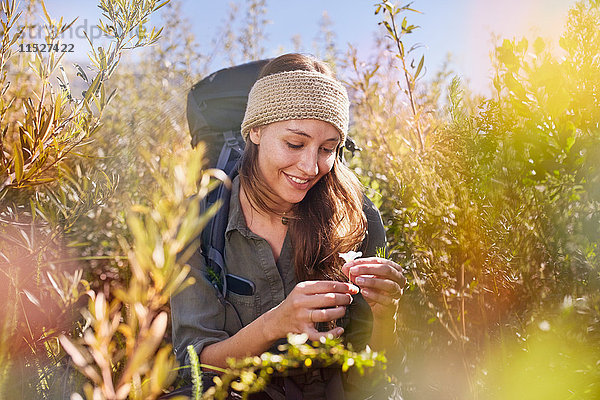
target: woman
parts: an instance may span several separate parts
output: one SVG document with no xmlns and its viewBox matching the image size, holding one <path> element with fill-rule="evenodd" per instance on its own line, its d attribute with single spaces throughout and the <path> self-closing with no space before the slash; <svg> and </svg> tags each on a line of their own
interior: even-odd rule
<svg viewBox="0 0 600 400">
<path fill-rule="evenodd" d="M 378 211 L 363 195 L 359 181 L 337 156 L 348 134 L 349 104 L 347 92 L 324 63 L 300 54 L 287 54 L 273 60 L 265 66 L 249 95 L 242 131 L 246 144 L 238 176 L 233 182 L 224 254 L 228 272 L 251 284 L 253 294 L 228 291 L 226 298 L 233 307 L 223 307 L 206 276 L 204 258 L 198 254 L 190 263 L 197 283 L 172 298 L 174 348 L 181 363 L 188 363 L 185 347 L 193 344 L 203 364 L 225 367 L 227 357 L 241 358 L 262 353 L 271 349 L 289 333 L 307 333 L 310 340 L 318 340 L 322 335 L 344 336 L 344 328 L 339 319 L 345 316 L 350 303 L 367 302 L 373 316 L 373 333 L 368 344 L 374 349 L 381 349 L 392 344 L 396 305 L 406 281 L 397 264 L 375 256 L 376 248 L 385 246 L 384 230 Z M 314 378 L 302 390 L 305 394 L 312 391 L 311 398 L 327 384 Z M 366 257 L 345 263 L 338 254 L 360 249 Z"/>
</svg>

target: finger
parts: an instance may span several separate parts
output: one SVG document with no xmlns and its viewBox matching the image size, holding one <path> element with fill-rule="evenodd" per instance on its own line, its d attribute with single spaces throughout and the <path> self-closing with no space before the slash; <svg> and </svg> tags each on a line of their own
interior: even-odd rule
<svg viewBox="0 0 600 400">
<path fill-rule="evenodd" d="M 373 289 L 363 289 L 361 292 L 365 300 L 374 302 L 386 306 L 390 306 L 394 304 L 396 300 L 393 297 L 381 292 L 379 292 Z"/>
<path fill-rule="evenodd" d="M 370 264 L 368 265 L 363 265 L 351 267 L 349 271 L 353 281 L 355 281 L 357 276 L 364 275 L 376 275 L 380 277 L 387 278 L 393 280 L 403 287 L 406 283 L 406 279 L 401 271 L 388 264 Z"/>
<path fill-rule="evenodd" d="M 353 264 L 350 262 L 346 262 L 348 263 L 343 264 L 342 268 L 342 272 L 346 277 L 350 278 L 349 271 L 350 268 Z"/>
<path fill-rule="evenodd" d="M 326 332 L 320 332 L 313 328 L 309 328 L 306 333 L 308 334 L 308 337 L 310 341 L 319 341 L 323 337 L 327 337 L 330 335 L 334 337 L 335 338 L 339 337 L 344 333 L 344 329 L 340 327 L 338 327 L 333 329 Z"/>
<path fill-rule="evenodd" d="M 398 283 L 403 288 L 406 284 L 406 279 L 400 270 L 398 265 L 392 262 L 387 263 L 363 264 L 350 267 L 349 271 L 354 281 L 356 276 L 363 275 L 379 275 L 377 276 L 388 278 Z"/>
<path fill-rule="evenodd" d="M 399 297 L 403 291 L 403 287 L 396 282 L 390 279 L 384 279 L 371 275 L 361 275 L 355 278 L 355 282 L 361 289 L 370 288 L 374 289 L 378 291 L 383 292 L 393 297 Z"/>
<path fill-rule="evenodd" d="M 306 281 L 297 284 L 296 287 L 300 289 L 303 293 L 308 294 L 331 293 L 339 293 L 358 294 L 359 288 L 352 284 L 344 282 L 330 281 Z"/>
<path fill-rule="evenodd" d="M 365 265 L 387 265 L 396 270 L 402 272 L 402 267 L 393 261 L 388 259 L 377 257 L 368 257 L 366 258 L 359 258 L 351 261 L 345 264 L 342 268 L 342 270 L 345 265 L 349 269 L 356 266 Z"/>
<path fill-rule="evenodd" d="M 344 316 L 346 312 L 346 306 L 339 306 L 337 307 L 321 309 L 317 309 L 307 310 L 307 315 L 308 319 L 312 318 L 312 322 L 327 322 L 336 320 Z"/>
<path fill-rule="evenodd" d="M 366 257 L 364 258 L 358 258 L 354 260 L 350 261 L 346 263 L 342 266 L 342 271 L 345 275 L 349 277 L 352 275 L 350 269 L 355 266 L 359 265 L 378 264 L 393 264 L 392 267 L 397 268 L 393 266 L 396 265 L 398 270 L 402 269 L 397 264 L 390 260 L 378 257 Z"/>
<path fill-rule="evenodd" d="M 390 260 L 379 257 L 365 257 L 363 258 L 358 258 L 348 262 L 344 265 L 349 265 L 350 267 L 355 265 L 366 264 L 374 264 L 387 263 L 392 261 Z"/>
<path fill-rule="evenodd" d="M 344 306 L 348 305 L 352 303 L 352 295 L 344 293 L 327 293 L 323 294 L 318 294 L 303 296 L 302 301 L 303 305 L 308 308 L 312 308 L 316 309 L 321 308 L 327 308 L 339 306 Z"/>
</svg>

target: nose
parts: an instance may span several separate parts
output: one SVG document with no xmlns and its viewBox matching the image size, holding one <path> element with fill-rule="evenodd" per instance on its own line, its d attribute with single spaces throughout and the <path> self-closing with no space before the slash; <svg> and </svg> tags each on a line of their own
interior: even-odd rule
<svg viewBox="0 0 600 400">
<path fill-rule="evenodd" d="M 299 161 L 297 165 L 300 171 L 308 177 L 313 177 L 319 174 L 318 160 L 318 149 L 313 149 L 307 148 L 302 154 Z"/>
</svg>

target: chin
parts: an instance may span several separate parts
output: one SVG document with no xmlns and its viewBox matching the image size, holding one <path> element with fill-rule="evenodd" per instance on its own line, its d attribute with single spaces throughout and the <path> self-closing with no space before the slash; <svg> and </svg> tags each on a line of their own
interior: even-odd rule
<svg viewBox="0 0 600 400">
<path fill-rule="evenodd" d="M 290 197 L 284 198 L 284 201 L 291 204 L 295 205 L 301 202 L 305 197 L 306 196 L 293 196 L 295 197 Z"/>
<path fill-rule="evenodd" d="M 294 205 L 300 203 L 306 196 L 307 192 L 303 192 L 301 193 L 288 193 L 281 196 L 280 197 L 283 201 Z"/>
</svg>

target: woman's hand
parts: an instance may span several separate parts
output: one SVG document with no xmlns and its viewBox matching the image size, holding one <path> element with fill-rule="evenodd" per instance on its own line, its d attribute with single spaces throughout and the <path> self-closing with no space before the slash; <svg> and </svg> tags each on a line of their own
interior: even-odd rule
<svg viewBox="0 0 600 400">
<path fill-rule="evenodd" d="M 343 273 L 349 277 L 350 281 L 360 287 L 362 295 L 371 307 L 374 318 L 379 319 L 390 318 L 396 311 L 397 305 L 407 281 L 402 272 L 400 266 L 393 261 L 377 257 L 371 257 L 369 258 L 361 258 L 350 261 L 344 264 L 342 268 Z"/>
<path fill-rule="evenodd" d="M 338 338 L 343 332 L 343 328 L 338 327 L 326 332 L 320 332 L 315 329 L 315 323 L 333 321 L 344 316 L 347 307 L 352 301 L 352 294 L 358 293 L 358 288 L 350 283 L 331 281 L 306 281 L 297 284 L 292 291 L 282 303 L 265 314 L 265 333 L 273 340 L 286 337 L 288 333 L 306 333 L 311 341 L 319 340 L 323 336 L 330 334 Z"/>
</svg>

